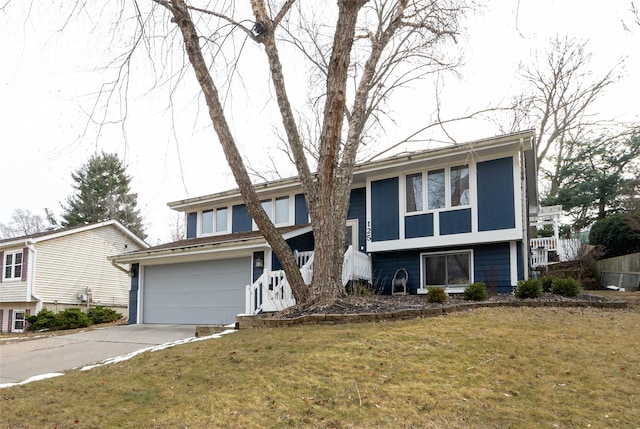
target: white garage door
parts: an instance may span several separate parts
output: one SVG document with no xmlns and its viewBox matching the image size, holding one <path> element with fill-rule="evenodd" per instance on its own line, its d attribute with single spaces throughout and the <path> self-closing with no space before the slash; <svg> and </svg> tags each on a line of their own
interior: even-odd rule
<svg viewBox="0 0 640 429">
<path fill-rule="evenodd" d="M 236 315 L 244 312 L 245 286 L 251 282 L 251 257 L 152 266 L 145 267 L 143 289 L 143 323 L 202 324 L 225 324 L 234 323 Z"/>
</svg>

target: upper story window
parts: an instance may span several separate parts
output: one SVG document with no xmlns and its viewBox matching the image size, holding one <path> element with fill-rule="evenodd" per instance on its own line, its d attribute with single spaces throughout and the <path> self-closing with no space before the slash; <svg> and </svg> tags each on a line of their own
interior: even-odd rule
<svg viewBox="0 0 640 429">
<path fill-rule="evenodd" d="M 4 279 L 20 279 L 22 276 L 22 261 L 23 255 L 22 251 L 16 251 L 14 252 L 5 252 L 4 269 L 4 274 L 3 272 Z"/>
<path fill-rule="evenodd" d="M 457 166 L 428 171 L 426 177 L 426 190 L 425 187 L 424 175 L 422 172 L 406 175 L 406 195 L 406 213 L 425 211 L 425 207 L 429 210 L 435 210 L 450 207 L 454 207 L 466 205 L 470 204 L 469 193 L 469 170 L 468 165 Z"/>
<path fill-rule="evenodd" d="M 290 224 L 290 198 L 287 196 L 283 197 L 279 197 L 274 199 L 266 200 L 262 201 L 262 206 L 265 212 L 275 225 Z"/>
<path fill-rule="evenodd" d="M 218 209 L 211 209 L 202 211 L 201 220 L 201 234 L 203 235 L 226 232 L 228 231 L 228 208 L 220 208 Z"/>
</svg>

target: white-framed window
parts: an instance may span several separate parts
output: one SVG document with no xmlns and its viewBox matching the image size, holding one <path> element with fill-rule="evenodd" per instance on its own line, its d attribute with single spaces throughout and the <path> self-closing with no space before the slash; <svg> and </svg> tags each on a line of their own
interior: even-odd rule
<svg viewBox="0 0 640 429">
<path fill-rule="evenodd" d="M 223 233 L 228 231 L 228 208 L 224 207 L 223 208 L 203 210 L 201 213 L 200 229 L 201 235 L 209 235 L 214 233 Z"/>
<path fill-rule="evenodd" d="M 25 322 L 26 318 L 25 313 L 25 311 L 21 310 L 13 310 L 13 313 L 12 332 L 22 332 L 26 329 Z"/>
<path fill-rule="evenodd" d="M 289 225 L 291 217 L 290 211 L 291 209 L 289 195 L 261 201 L 262 206 L 271 221 L 276 225 Z"/>
<path fill-rule="evenodd" d="M 423 172 L 412 173 L 405 176 L 405 197 L 406 213 L 414 213 L 468 205 L 470 204 L 469 187 L 469 168 L 467 164 L 451 167 L 429 170 L 426 175 L 426 180 Z"/>
<path fill-rule="evenodd" d="M 472 281 L 472 275 L 473 271 L 472 254 L 471 250 L 460 251 L 436 253 L 426 253 L 421 255 L 422 287 L 441 287 L 454 289 L 459 288 L 465 289 Z"/>
<path fill-rule="evenodd" d="M 4 262 L 3 279 L 8 280 L 17 279 L 21 279 L 22 275 L 23 263 L 23 255 L 22 250 L 18 251 L 10 252 L 5 252 L 4 258 Z"/>
</svg>

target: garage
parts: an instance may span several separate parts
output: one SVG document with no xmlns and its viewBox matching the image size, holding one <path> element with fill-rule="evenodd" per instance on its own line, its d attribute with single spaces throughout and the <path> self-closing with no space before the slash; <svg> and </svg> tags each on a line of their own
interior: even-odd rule
<svg viewBox="0 0 640 429">
<path fill-rule="evenodd" d="M 245 296 L 245 286 L 251 282 L 251 257 L 181 263 L 144 267 L 142 290 L 142 323 L 194 324 L 229 324 L 235 322 L 235 316 L 244 312 Z"/>
</svg>

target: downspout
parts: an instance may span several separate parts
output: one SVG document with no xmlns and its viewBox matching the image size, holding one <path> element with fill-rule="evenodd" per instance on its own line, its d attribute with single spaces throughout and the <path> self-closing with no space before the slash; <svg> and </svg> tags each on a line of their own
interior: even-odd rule
<svg viewBox="0 0 640 429">
<path fill-rule="evenodd" d="M 529 279 L 529 274 L 530 257 L 529 252 L 530 243 L 529 234 L 529 226 L 530 222 L 529 217 L 529 198 L 527 186 L 527 169 L 525 155 L 524 138 L 520 138 L 520 152 L 521 174 L 521 189 L 522 195 L 521 202 L 523 223 L 522 221 L 523 237 L 522 243 L 523 275 L 524 279 Z"/>
<path fill-rule="evenodd" d="M 110 259 L 110 261 L 112 265 L 113 266 L 119 270 L 123 272 L 129 276 L 131 276 L 131 271 L 116 263 L 114 259 Z"/>
<path fill-rule="evenodd" d="M 25 240 L 25 246 L 30 250 L 31 256 L 28 263 L 27 270 L 27 297 L 29 302 L 33 297 L 36 301 L 36 309 L 35 314 L 39 313 L 43 307 L 43 301 L 40 297 L 35 294 L 34 279 L 35 274 L 36 270 L 36 251 L 33 240 Z"/>
</svg>

